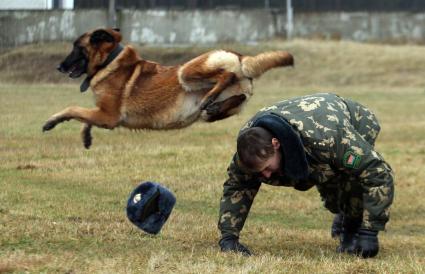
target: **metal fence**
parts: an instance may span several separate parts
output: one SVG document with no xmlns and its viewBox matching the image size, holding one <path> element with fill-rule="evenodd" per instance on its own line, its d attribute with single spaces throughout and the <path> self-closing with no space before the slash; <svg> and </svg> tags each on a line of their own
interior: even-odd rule
<svg viewBox="0 0 425 274">
<path fill-rule="evenodd" d="M 384 12 L 391 11 L 401 11 L 418 12 L 425 11 L 425 0 L 292 0 L 292 6 L 298 12 L 316 12 L 339 11 L 345 11 L 349 12 L 362 11 Z M 286 0 L 192 0 L 116 0 L 116 9 L 150 9 L 155 8 L 178 9 L 218 9 L 222 8 L 235 9 L 250 9 L 255 8 L 286 9 Z M 74 8 L 79 9 L 108 8 L 109 0 L 74 0 Z"/>
</svg>

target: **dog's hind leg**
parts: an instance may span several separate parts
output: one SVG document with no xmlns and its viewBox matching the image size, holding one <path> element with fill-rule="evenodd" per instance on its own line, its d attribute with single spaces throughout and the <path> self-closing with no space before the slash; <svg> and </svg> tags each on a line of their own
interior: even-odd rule
<svg viewBox="0 0 425 274">
<path fill-rule="evenodd" d="M 230 116 L 235 114 L 235 110 L 246 100 L 247 96 L 245 94 L 241 94 L 239 95 L 235 95 L 228 98 L 224 100 L 219 102 L 215 102 L 207 106 L 205 110 L 206 112 L 206 117 L 203 119 L 208 122 L 213 122 L 215 121 L 224 119 Z"/>
<path fill-rule="evenodd" d="M 212 78 L 216 80 L 216 83 L 212 89 L 205 94 L 201 102 L 200 110 L 205 110 L 209 104 L 210 105 L 220 94 L 220 93 L 235 81 L 235 74 L 230 72 L 222 72 L 218 74 L 216 74 L 218 75 Z"/>
<path fill-rule="evenodd" d="M 45 123 L 43 127 L 43 131 L 47 131 L 52 129 L 58 124 L 68 120 L 75 119 L 88 124 L 93 125 L 104 128 L 113 129 L 118 125 L 119 119 L 119 113 L 112 114 L 105 111 L 99 108 L 88 109 L 76 106 L 72 106 L 74 107 L 69 107 L 62 111 L 54 115 Z"/>
<path fill-rule="evenodd" d="M 81 136 L 83 143 L 84 147 L 87 149 L 89 149 L 92 143 L 92 139 L 93 139 L 91 134 L 91 130 L 92 126 L 91 124 L 85 123 L 82 128 L 81 131 Z"/>
</svg>

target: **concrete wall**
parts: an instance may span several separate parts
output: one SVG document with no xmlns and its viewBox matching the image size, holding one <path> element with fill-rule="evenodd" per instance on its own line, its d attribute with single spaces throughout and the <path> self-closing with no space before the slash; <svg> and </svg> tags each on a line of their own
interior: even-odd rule
<svg viewBox="0 0 425 274">
<path fill-rule="evenodd" d="M 276 35 L 278 31 L 273 21 L 273 14 L 260 10 L 234 11 L 169 11 L 153 10 L 144 12 L 126 10 L 121 13 L 120 20 L 124 36 L 129 38 L 133 42 L 156 44 L 175 44 L 200 43 L 202 44 L 232 41 L 243 42 L 253 42 L 270 38 Z"/>
<path fill-rule="evenodd" d="M 221 42 L 244 42 L 249 43 L 286 35 L 286 13 L 272 12 L 261 10 L 241 10 L 221 11 L 217 10 L 199 11 L 147 10 L 123 10 L 118 13 L 118 25 L 121 29 L 126 40 L 135 43 L 162 44 L 207 44 Z M 425 13 L 309 13 L 299 14 L 295 13 L 293 36 L 306 38 L 317 37 L 337 39 L 347 39 L 361 41 L 404 41 L 425 42 Z M 107 10 L 55 10 L 53 11 L 0 11 L 0 47 L 11 47 L 28 43 L 52 41 L 71 41 L 88 30 L 107 25 Z"/>
<path fill-rule="evenodd" d="M 107 13 L 103 11 L 99 11 L 95 10 L 91 11 L 65 11 L 61 10 L 49 11 L 36 11 L 0 11 L 0 47 L 11 47 L 29 43 L 55 41 L 72 41 L 80 35 L 90 29 L 104 26 L 107 21 Z"/>
<path fill-rule="evenodd" d="M 398 41 L 421 42 L 425 42 L 425 13 L 410 13 L 406 12 L 394 13 L 365 13 L 329 13 L 307 14 L 296 14 L 295 23 L 295 36 L 300 37 L 309 37 L 320 36 L 326 38 L 338 38 L 359 41 Z"/>
</svg>

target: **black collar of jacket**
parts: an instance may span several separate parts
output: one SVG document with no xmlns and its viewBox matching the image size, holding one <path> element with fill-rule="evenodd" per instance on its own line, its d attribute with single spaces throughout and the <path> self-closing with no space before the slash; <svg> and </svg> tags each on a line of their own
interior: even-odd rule
<svg viewBox="0 0 425 274">
<path fill-rule="evenodd" d="M 272 113 L 261 117 L 253 123 L 252 127 L 261 127 L 271 132 L 279 141 L 281 150 L 283 154 L 281 165 L 285 174 L 289 177 L 296 180 L 305 180 L 309 176 L 307 159 L 301 139 L 289 123 L 281 117 Z"/>
<path fill-rule="evenodd" d="M 98 67 L 99 69 L 99 70 L 104 68 L 112 62 L 119 54 L 123 49 L 123 46 L 119 44 L 118 45 L 111 53 L 110 53 L 105 61 Z M 80 86 L 80 91 L 83 92 L 84 92 L 89 88 L 91 79 L 93 78 L 95 74 L 90 76 L 89 77 L 88 75 Z"/>
</svg>

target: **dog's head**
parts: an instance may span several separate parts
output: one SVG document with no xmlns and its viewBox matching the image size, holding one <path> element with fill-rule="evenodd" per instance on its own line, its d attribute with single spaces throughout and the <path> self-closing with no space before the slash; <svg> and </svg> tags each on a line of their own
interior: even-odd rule
<svg viewBox="0 0 425 274">
<path fill-rule="evenodd" d="M 98 29 L 91 32 L 88 32 L 82 35 L 74 42 L 72 51 L 58 67 L 58 70 L 63 73 L 68 73 L 70 78 L 77 78 L 86 73 L 89 75 L 93 75 L 105 61 L 110 53 L 115 49 L 120 42 L 122 38 L 121 34 L 119 33 L 119 29 Z"/>
</svg>

